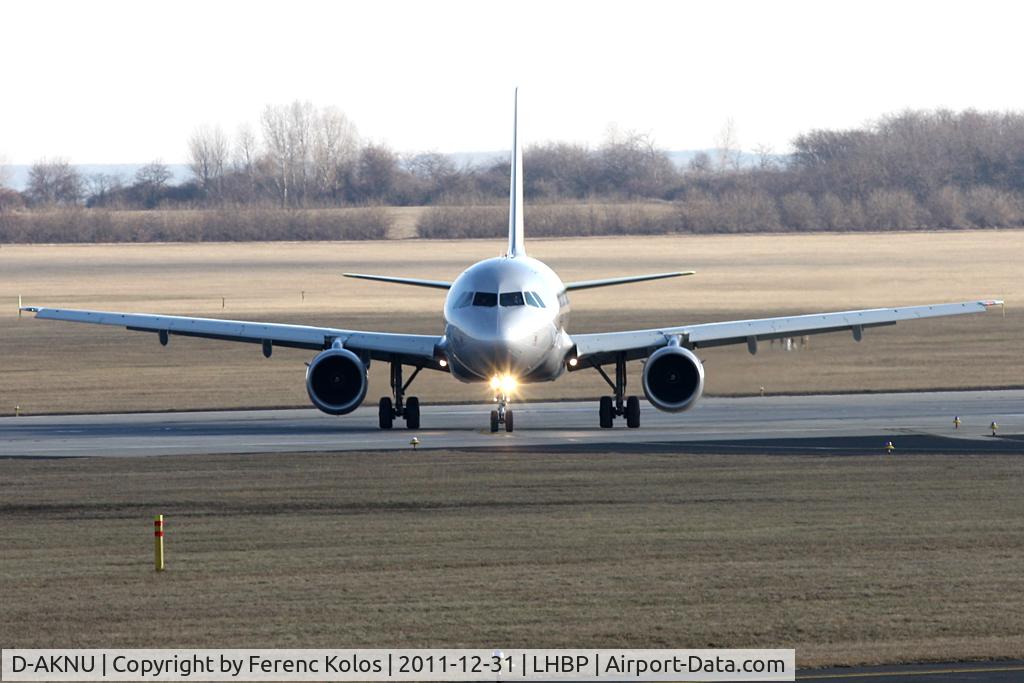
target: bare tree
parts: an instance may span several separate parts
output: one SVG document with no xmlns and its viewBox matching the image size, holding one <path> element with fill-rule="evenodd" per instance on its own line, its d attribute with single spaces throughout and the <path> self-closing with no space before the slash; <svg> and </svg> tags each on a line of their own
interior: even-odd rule
<svg viewBox="0 0 1024 683">
<path fill-rule="evenodd" d="M 288 206 L 290 198 L 290 178 L 294 155 L 290 140 L 287 108 L 282 105 L 268 105 L 264 110 L 261 118 L 264 140 L 267 152 L 268 160 L 272 163 L 274 172 L 272 181 L 281 206 Z"/>
<path fill-rule="evenodd" d="M 289 105 L 267 105 L 261 119 L 266 149 L 275 169 L 274 183 L 281 205 L 301 205 L 305 199 L 310 171 L 313 142 L 314 109 L 310 103 L 296 101 Z"/>
<path fill-rule="evenodd" d="M 708 153 L 704 151 L 699 151 L 689 160 L 688 167 L 691 172 L 702 174 L 710 173 L 713 169 L 712 159 Z"/>
<path fill-rule="evenodd" d="M 123 186 L 123 177 L 117 174 L 95 173 L 86 177 L 85 181 L 88 188 L 89 195 L 87 201 L 87 206 L 107 206 L 114 196 L 122 190 Z"/>
<path fill-rule="evenodd" d="M 595 184 L 600 191 L 632 197 L 638 196 L 655 197 L 663 195 L 676 176 L 676 170 L 667 156 L 657 148 L 649 135 L 631 131 L 622 132 L 610 127 L 607 138 L 598 152 L 598 165 L 600 178 Z"/>
<path fill-rule="evenodd" d="M 158 159 L 142 167 L 136 172 L 132 188 L 139 197 L 146 208 L 155 208 L 159 203 L 169 181 L 173 176 L 169 168 Z"/>
<path fill-rule="evenodd" d="M 302 204 L 306 199 L 309 188 L 309 182 L 312 170 L 313 132 L 315 125 L 316 112 L 311 103 L 294 101 L 289 109 L 290 143 L 294 152 L 292 167 L 294 196 L 298 204 Z"/>
<path fill-rule="evenodd" d="M 36 205 L 70 205 L 77 204 L 83 196 L 83 183 L 79 172 L 65 159 L 44 160 L 34 163 L 29 172 L 28 184 L 25 194 L 30 203 Z"/>
<path fill-rule="evenodd" d="M 768 170 L 777 167 L 776 157 L 772 146 L 764 143 L 760 143 L 754 147 L 754 152 L 757 157 L 758 168 L 762 170 Z"/>
<path fill-rule="evenodd" d="M 341 111 L 333 107 L 328 107 L 319 112 L 314 121 L 312 161 L 315 188 L 320 195 L 337 200 L 341 194 L 347 179 L 351 174 L 359 154 L 359 137 L 355 126 Z"/>
<path fill-rule="evenodd" d="M 249 125 L 244 124 L 238 128 L 233 154 L 232 164 L 234 172 L 244 180 L 244 188 L 243 192 L 245 201 L 252 202 L 256 194 L 256 184 L 258 157 L 259 152 L 255 134 Z"/>
<path fill-rule="evenodd" d="M 357 201 L 378 201 L 387 197 L 391 192 L 396 182 L 399 169 L 398 156 L 386 146 L 370 144 L 362 149 L 359 157 L 357 169 L 356 196 Z"/>
<path fill-rule="evenodd" d="M 10 186 L 12 174 L 7 164 L 6 156 L 0 155 L 0 188 L 5 188 Z"/>
<path fill-rule="evenodd" d="M 228 144 L 227 139 L 220 127 L 201 126 L 193 134 L 188 141 L 190 164 L 190 169 L 204 191 L 218 199 L 223 195 L 223 179 L 228 159 Z"/>
<path fill-rule="evenodd" d="M 722 172 L 740 170 L 741 152 L 738 137 L 734 120 L 730 117 L 725 122 L 716 139 L 716 151 L 718 170 Z"/>
</svg>

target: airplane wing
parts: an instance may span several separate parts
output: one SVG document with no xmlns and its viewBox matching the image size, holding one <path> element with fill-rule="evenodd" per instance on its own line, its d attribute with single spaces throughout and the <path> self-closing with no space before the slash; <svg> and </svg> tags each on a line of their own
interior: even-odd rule
<svg viewBox="0 0 1024 683">
<path fill-rule="evenodd" d="M 572 282 L 564 284 L 566 291 L 585 289 L 631 283 L 693 275 L 696 271 L 683 271 L 679 272 L 672 272 L 621 277 Z"/>
<path fill-rule="evenodd" d="M 176 335 L 263 344 L 265 352 L 274 346 L 322 350 L 330 347 L 338 339 L 345 347 L 357 353 L 363 353 L 376 360 L 400 360 L 404 363 L 439 369 L 437 347 L 442 341 L 441 336 L 371 332 L 297 325 L 173 316 L 36 307 L 30 306 L 20 310 L 36 313 L 35 318 L 125 327 L 129 330 L 159 333 L 161 343 L 166 343 L 169 335 Z"/>
<path fill-rule="evenodd" d="M 410 285 L 424 287 L 442 289 L 451 289 L 452 282 L 443 281 L 380 275 L 353 273 L 343 273 L 344 277 Z"/>
<path fill-rule="evenodd" d="M 892 308 L 869 309 L 700 324 L 621 332 L 571 335 L 576 348 L 578 362 L 574 370 L 613 362 L 618 354 L 625 354 L 628 360 L 644 358 L 668 343 L 671 338 L 678 337 L 683 345 L 694 348 L 746 343 L 752 353 L 757 352 L 757 341 L 840 331 L 852 331 L 854 338 L 859 340 L 865 328 L 896 324 L 901 321 L 985 312 L 990 307 L 1003 305 L 1003 301 L 991 300 Z"/>
</svg>

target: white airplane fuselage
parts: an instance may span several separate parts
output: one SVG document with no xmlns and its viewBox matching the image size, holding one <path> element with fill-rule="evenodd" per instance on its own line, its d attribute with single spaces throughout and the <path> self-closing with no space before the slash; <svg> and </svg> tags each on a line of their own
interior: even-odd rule
<svg viewBox="0 0 1024 683">
<path fill-rule="evenodd" d="M 564 372 L 566 355 L 572 347 L 572 342 L 565 330 L 570 308 L 564 285 L 554 271 L 539 260 L 521 254 L 513 257 L 497 257 L 478 262 L 467 269 L 453 282 L 444 306 L 446 351 L 452 375 L 464 382 L 489 381 L 497 377 L 513 377 L 518 383 L 552 381 Z"/>
</svg>

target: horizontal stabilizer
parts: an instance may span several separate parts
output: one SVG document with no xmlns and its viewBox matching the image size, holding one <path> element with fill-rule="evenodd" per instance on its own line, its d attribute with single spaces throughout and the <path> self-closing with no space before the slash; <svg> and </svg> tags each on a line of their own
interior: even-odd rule
<svg viewBox="0 0 1024 683">
<path fill-rule="evenodd" d="M 695 271 L 682 271 L 680 272 L 672 272 L 622 277 L 573 282 L 565 285 L 567 291 L 609 286 L 661 279 L 685 276 L 695 274 Z"/>
<path fill-rule="evenodd" d="M 345 277 L 401 284 L 424 287 L 442 289 L 446 290 L 451 288 L 452 283 L 444 281 L 377 275 L 354 273 L 342 273 Z"/>
</svg>

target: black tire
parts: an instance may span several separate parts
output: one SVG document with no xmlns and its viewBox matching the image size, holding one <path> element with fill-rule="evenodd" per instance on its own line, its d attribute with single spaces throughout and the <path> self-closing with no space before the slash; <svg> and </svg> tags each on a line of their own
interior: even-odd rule
<svg viewBox="0 0 1024 683">
<path fill-rule="evenodd" d="M 499 426 L 499 421 L 498 414 L 497 410 L 492 410 L 490 414 L 490 432 L 494 433 L 498 432 Z"/>
<path fill-rule="evenodd" d="M 380 429 L 391 429 L 393 425 L 393 420 L 394 414 L 392 400 L 388 397 L 382 397 L 379 402 L 379 425 Z"/>
<path fill-rule="evenodd" d="M 507 410 L 505 416 L 505 432 L 513 432 L 514 427 L 513 418 L 513 410 Z"/>
<path fill-rule="evenodd" d="M 640 403 L 637 396 L 628 396 L 625 411 L 627 427 L 635 429 L 640 427 Z"/>
<path fill-rule="evenodd" d="M 599 410 L 599 415 L 600 427 L 604 429 L 612 428 L 614 418 L 612 401 L 611 397 L 605 396 L 600 397 Z"/>
<path fill-rule="evenodd" d="M 409 397 L 406 402 L 405 413 L 406 428 L 412 430 L 416 430 L 420 428 L 420 406 L 418 397 Z"/>
</svg>

